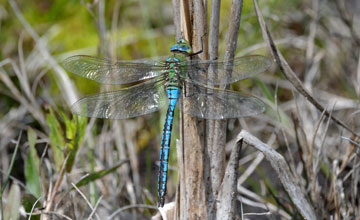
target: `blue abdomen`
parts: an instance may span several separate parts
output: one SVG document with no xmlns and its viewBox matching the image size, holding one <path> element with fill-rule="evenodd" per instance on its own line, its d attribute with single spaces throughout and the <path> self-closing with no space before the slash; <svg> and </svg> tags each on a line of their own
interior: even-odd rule
<svg viewBox="0 0 360 220">
<path fill-rule="evenodd" d="M 167 86 L 167 91 L 169 103 L 165 121 L 163 131 L 161 142 L 160 155 L 160 162 L 158 180 L 158 206 L 163 208 L 165 198 L 166 190 L 167 175 L 169 155 L 170 146 L 171 138 L 171 134 L 175 107 L 178 99 L 181 93 L 181 89 L 175 86 Z"/>
</svg>

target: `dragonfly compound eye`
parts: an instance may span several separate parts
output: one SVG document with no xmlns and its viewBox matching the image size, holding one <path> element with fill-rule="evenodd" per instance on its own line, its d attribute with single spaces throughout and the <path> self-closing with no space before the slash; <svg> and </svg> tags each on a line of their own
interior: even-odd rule
<svg viewBox="0 0 360 220">
<path fill-rule="evenodd" d="M 191 46 L 189 44 L 185 39 L 181 38 L 177 40 L 176 44 L 171 47 L 170 50 L 172 52 L 178 53 L 191 54 L 192 52 Z"/>
</svg>

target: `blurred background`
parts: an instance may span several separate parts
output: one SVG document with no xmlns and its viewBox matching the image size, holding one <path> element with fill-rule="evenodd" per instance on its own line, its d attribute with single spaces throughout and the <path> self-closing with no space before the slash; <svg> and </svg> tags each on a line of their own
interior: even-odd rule
<svg viewBox="0 0 360 220">
<path fill-rule="evenodd" d="M 99 84 L 64 71 L 60 63 L 69 56 L 82 54 L 126 60 L 149 58 L 158 59 L 169 54 L 169 48 L 175 41 L 172 4 L 171 0 L 163 1 L 129 0 L 118 1 L 52 0 L 46 1 L 0 0 L 0 176 L 2 192 L 1 203 L 2 216 L 5 220 L 12 216 L 25 218 L 25 212 L 30 212 L 35 201 L 40 198 L 34 207 L 35 214 L 42 206 L 46 212 L 55 211 L 54 218 L 63 219 L 62 215 L 75 219 L 87 218 L 92 210 L 86 203 L 84 196 L 94 208 L 98 203 L 97 216 L 109 216 L 115 219 L 148 219 L 157 212 L 152 206 L 118 210 L 136 204 L 156 205 L 157 176 L 160 140 L 166 109 L 155 113 L 127 120 L 115 120 L 79 118 L 71 114 L 70 105 L 82 96 L 114 88 L 110 87 L 102 88 Z M 289 160 L 290 167 L 297 172 L 318 213 L 326 219 L 335 216 L 339 219 L 353 219 L 360 214 L 360 198 L 357 194 L 359 185 L 359 145 L 346 139 L 351 135 L 327 119 L 300 95 L 284 77 L 274 63 L 270 70 L 255 77 L 231 85 L 233 90 L 249 92 L 259 97 L 268 105 L 265 114 L 248 118 L 229 120 L 227 127 L 228 153 L 239 130 L 245 129 L 275 148 Z M 269 0 L 259 2 L 262 13 L 276 44 L 305 87 L 325 107 L 355 131 L 359 132 L 358 99 L 360 92 L 360 1 L 355 0 L 341 1 L 332 0 L 302 1 Z M 240 189 L 246 212 L 271 213 L 256 217 L 249 215 L 248 219 L 301 219 L 277 178 L 264 159 L 259 159 L 257 151 L 248 147 L 243 150 L 240 171 L 249 171 L 247 176 L 242 176 L 242 185 L 260 197 L 253 197 Z M 262 36 L 252 1 L 244 1 L 236 57 L 255 53 L 271 57 Z M 173 127 L 170 175 L 168 183 L 168 201 L 174 200 L 177 179 L 175 141 L 179 138 L 178 113 Z M 231 6 L 231 1 L 223 0 L 221 4 L 219 52 L 220 57 L 224 53 Z M 307 168 L 309 149 L 313 149 L 314 159 L 315 183 L 309 181 L 311 173 Z M 314 185 L 320 188 L 311 190 Z"/>
</svg>

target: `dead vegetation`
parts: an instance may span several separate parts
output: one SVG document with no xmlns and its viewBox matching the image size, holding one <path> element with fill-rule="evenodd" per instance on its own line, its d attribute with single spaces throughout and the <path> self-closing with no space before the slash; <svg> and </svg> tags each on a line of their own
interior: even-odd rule
<svg viewBox="0 0 360 220">
<path fill-rule="evenodd" d="M 168 204 L 161 211 L 162 217 L 188 219 L 202 218 L 213 219 L 359 219 L 360 213 L 360 144 L 359 136 L 360 54 L 360 4 L 356 1 L 301 1 L 289 6 L 288 10 L 277 14 L 263 1 L 259 8 L 255 0 L 251 4 L 250 16 L 243 14 L 239 31 L 243 37 L 258 32 L 259 43 L 251 45 L 241 42 L 236 54 L 265 53 L 274 60 L 273 68 L 244 86 L 253 93 L 261 97 L 268 107 L 265 114 L 250 118 L 232 119 L 225 123 L 192 120 L 195 125 L 207 123 L 207 128 L 214 127 L 213 133 L 205 131 L 204 138 L 214 138 L 211 143 L 205 139 L 191 140 L 184 145 L 178 142 L 177 161 L 175 155 L 171 157 L 173 169 L 169 182 Z M 48 35 L 40 36 L 24 17 L 14 0 L 8 0 L 6 7 L 0 7 L 0 20 L 6 14 L 19 20 L 24 29 L 18 38 L 15 54 L 0 61 L 0 159 L 2 198 L 0 219 L 20 218 L 43 219 L 132 219 L 160 219 L 156 205 L 156 183 L 158 150 L 160 129 L 159 114 L 120 121 L 113 121 L 89 119 L 86 124 L 71 118 L 68 107 L 78 98 L 76 89 L 59 63 L 67 54 L 57 57 L 52 54 Z M 100 54 L 114 59 L 118 42 L 109 37 L 111 32 L 115 35 L 121 3 L 114 3 L 111 30 L 106 30 L 104 1 L 83 4 L 96 22 L 100 41 Z M 191 171 L 185 169 L 187 154 L 195 154 L 191 151 L 184 152 L 183 147 L 202 145 L 202 149 L 212 149 L 213 157 L 195 157 L 197 163 L 217 167 L 216 173 L 208 173 L 192 163 Z M 217 34 L 210 31 L 213 23 L 196 23 L 189 19 L 191 26 L 188 31 L 194 33 L 194 45 L 204 33 Z M 174 7 L 189 7 L 193 13 L 201 7 L 190 1 L 173 1 Z M 181 11 L 174 10 L 176 36 L 183 31 Z M 220 24 L 219 36 L 231 42 L 238 38 L 238 34 L 222 29 Z M 72 131 L 83 131 L 82 141 L 75 143 L 68 138 Z M 217 58 L 217 52 L 211 52 L 217 40 L 209 36 L 209 58 Z M 249 25 L 245 17 L 252 17 L 256 22 L 257 31 L 244 31 Z M 231 55 L 226 44 L 220 42 L 219 49 Z M 33 42 L 33 48 L 24 47 L 24 39 Z M 205 21 L 198 14 L 189 17 Z M 192 178 L 201 172 L 204 178 Z M 185 185 L 187 178 L 195 182 Z M 62 145 L 58 152 L 53 145 Z M 199 148 L 197 154 L 207 153 Z M 57 95 L 51 92 L 57 86 Z M 208 14 L 204 6 L 202 14 Z M 71 150 L 77 157 L 71 157 Z M 60 132 L 60 137 L 53 137 Z M 218 152 L 219 145 L 223 151 Z M 221 7 L 215 4 L 210 7 Z"/>
</svg>

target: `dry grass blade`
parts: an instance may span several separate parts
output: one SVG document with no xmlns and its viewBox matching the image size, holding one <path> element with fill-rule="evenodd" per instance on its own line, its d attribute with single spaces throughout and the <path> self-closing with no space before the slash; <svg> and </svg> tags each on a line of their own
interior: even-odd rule
<svg viewBox="0 0 360 220">
<path fill-rule="evenodd" d="M 255 137 L 243 129 L 237 137 L 238 142 L 242 140 L 246 143 L 254 147 L 258 150 L 262 152 L 267 160 L 269 161 L 271 165 L 278 175 L 281 182 L 283 186 L 288 193 L 293 202 L 301 214 L 305 219 L 309 219 L 313 220 L 317 219 L 315 212 L 313 208 L 307 199 L 304 193 L 295 181 L 296 179 L 290 171 L 286 161 L 283 156 L 278 153 L 272 148 Z"/>
<path fill-rule="evenodd" d="M 41 55 L 48 63 L 54 70 L 55 73 L 62 91 L 64 93 L 66 102 L 69 106 L 73 103 L 78 99 L 77 91 L 76 90 L 65 71 L 63 69 L 51 55 L 46 47 L 46 46 L 35 31 L 26 20 L 22 14 L 15 1 L 14 0 L 10 0 L 7 2 L 9 2 L 15 14 L 26 30 L 36 42 Z"/>
<path fill-rule="evenodd" d="M 122 207 L 114 212 L 109 216 L 108 217 L 107 219 L 109 220 L 115 217 L 115 216 L 128 209 L 134 208 L 138 208 L 155 209 L 159 209 L 155 206 L 142 204 L 137 204 L 133 205 L 129 205 L 124 207 Z"/>
<path fill-rule="evenodd" d="M 43 211 L 41 212 L 33 213 L 33 216 L 38 215 L 43 215 L 47 216 L 43 219 L 57 219 L 52 216 L 57 216 L 62 219 L 70 220 L 74 220 L 68 216 L 57 212 L 51 211 Z M 47 217 L 48 216 L 50 217 Z"/>
<path fill-rule="evenodd" d="M 28 220 L 31 220 L 34 210 L 36 206 L 41 199 L 41 198 L 42 197 L 38 198 L 32 206 L 31 210 L 29 214 Z"/>
<path fill-rule="evenodd" d="M 74 183 L 71 183 L 72 185 L 75 189 L 81 196 L 86 202 L 91 209 L 92 209 L 92 213 L 89 217 L 93 215 L 94 213 L 93 213 L 95 209 L 90 202 L 86 197 L 80 190 L 79 187 L 78 189 Z M 98 220 L 99 219 L 100 219 L 98 215 L 95 213 L 95 214 Z M 98 201 L 99 202 L 101 198 L 101 196 Z M 96 207 L 98 204 L 97 202 Z"/>
<path fill-rule="evenodd" d="M 252 207 L 257 207 L 266 210 L 268 210 L 273 213 L 278 213 L 282 218 L 287 219 L 291 219 L 291 216 L 286 212 L 284 210 L 260 197 L 260 196 L 244 187 L 240 186 L 238 186 L 238 191 L 240 195 L 242 196 L 238 195 L 238 200 L 240 201 L 242 205 L 245 204 Z M 244 215 L 246 214 L 245 212 Z"/>
<path fill-rule="evenodd" d="M 26 98 L 13 82 L 7 73 L 0 70 L 0 81 L 2 81 L 8 88 L 11 92 L 11 93 L 18 102 L 25 106 L 28 111 L 40 122 L 43 127 L 46 127 L 46 121 L 44 116 L 40 108 L 36 102 L 35 103 L 33 95 L 28 94 L 27 96 L 29 99 Z M 23 76 L 26 73 L 22 73 L 16 64 L 12 59 L 7 58 L 7 59 L 1 61 L 0 64 L 0 68 L 5 65 L 10 64 L 16 75 L 21 85 L 24 85 L 28 84 L 28 82 L 23 80 Z"/>
<path fill-rule="evenodd" d="M 281 71 L 284 75 L 288 81 L 290 81 L 297 91 L 301 94 L 312 104 L 321 112 L 325 111 L 325 115 L 330 118 L 336 123 L 354 135 L 360 138 L 360 135 L 356 133 L 343 122 L 332 115 L 330 115 L 330 112 L 326 111 L 324 107 L 309 93 L 295 73 L 291 68 L 278 49 L 275 44 L 271 34 L 266 25 L 256 0 L 253 0 L 254 5 L 255 9 L 264 39 L 268 46 L 273 56 Z"/>
<path fill-rule="evenodd" d="M 254 156 L 252 161 L 250 165 L 248 167 L 241 175 L 238 179 L 237 183 L 238 187 L 242 187 L 240 186 L 252 175 L 263 160 L 264 159 L 264 155 L 263 154 L 259 152 L 255 152 L 256 154 L 256 156 Z M 271 145 L 274 143 L 275 139 L 275 135 L 273 133 L 266 144 Z M 241 161 L 239 161 L 239 164 L 241 164 Z"/>
<path fill-rule="evenodd" d="M 94 215 L 97 209 L 97 208 L 101 201 L 103 197 L 104 196 L 100 196 L 100 197 L 97 202 L 95 206 L 92 210 L 92 211 L 87 220 L 91 220 L 93 215 Z"/>
</svg>

